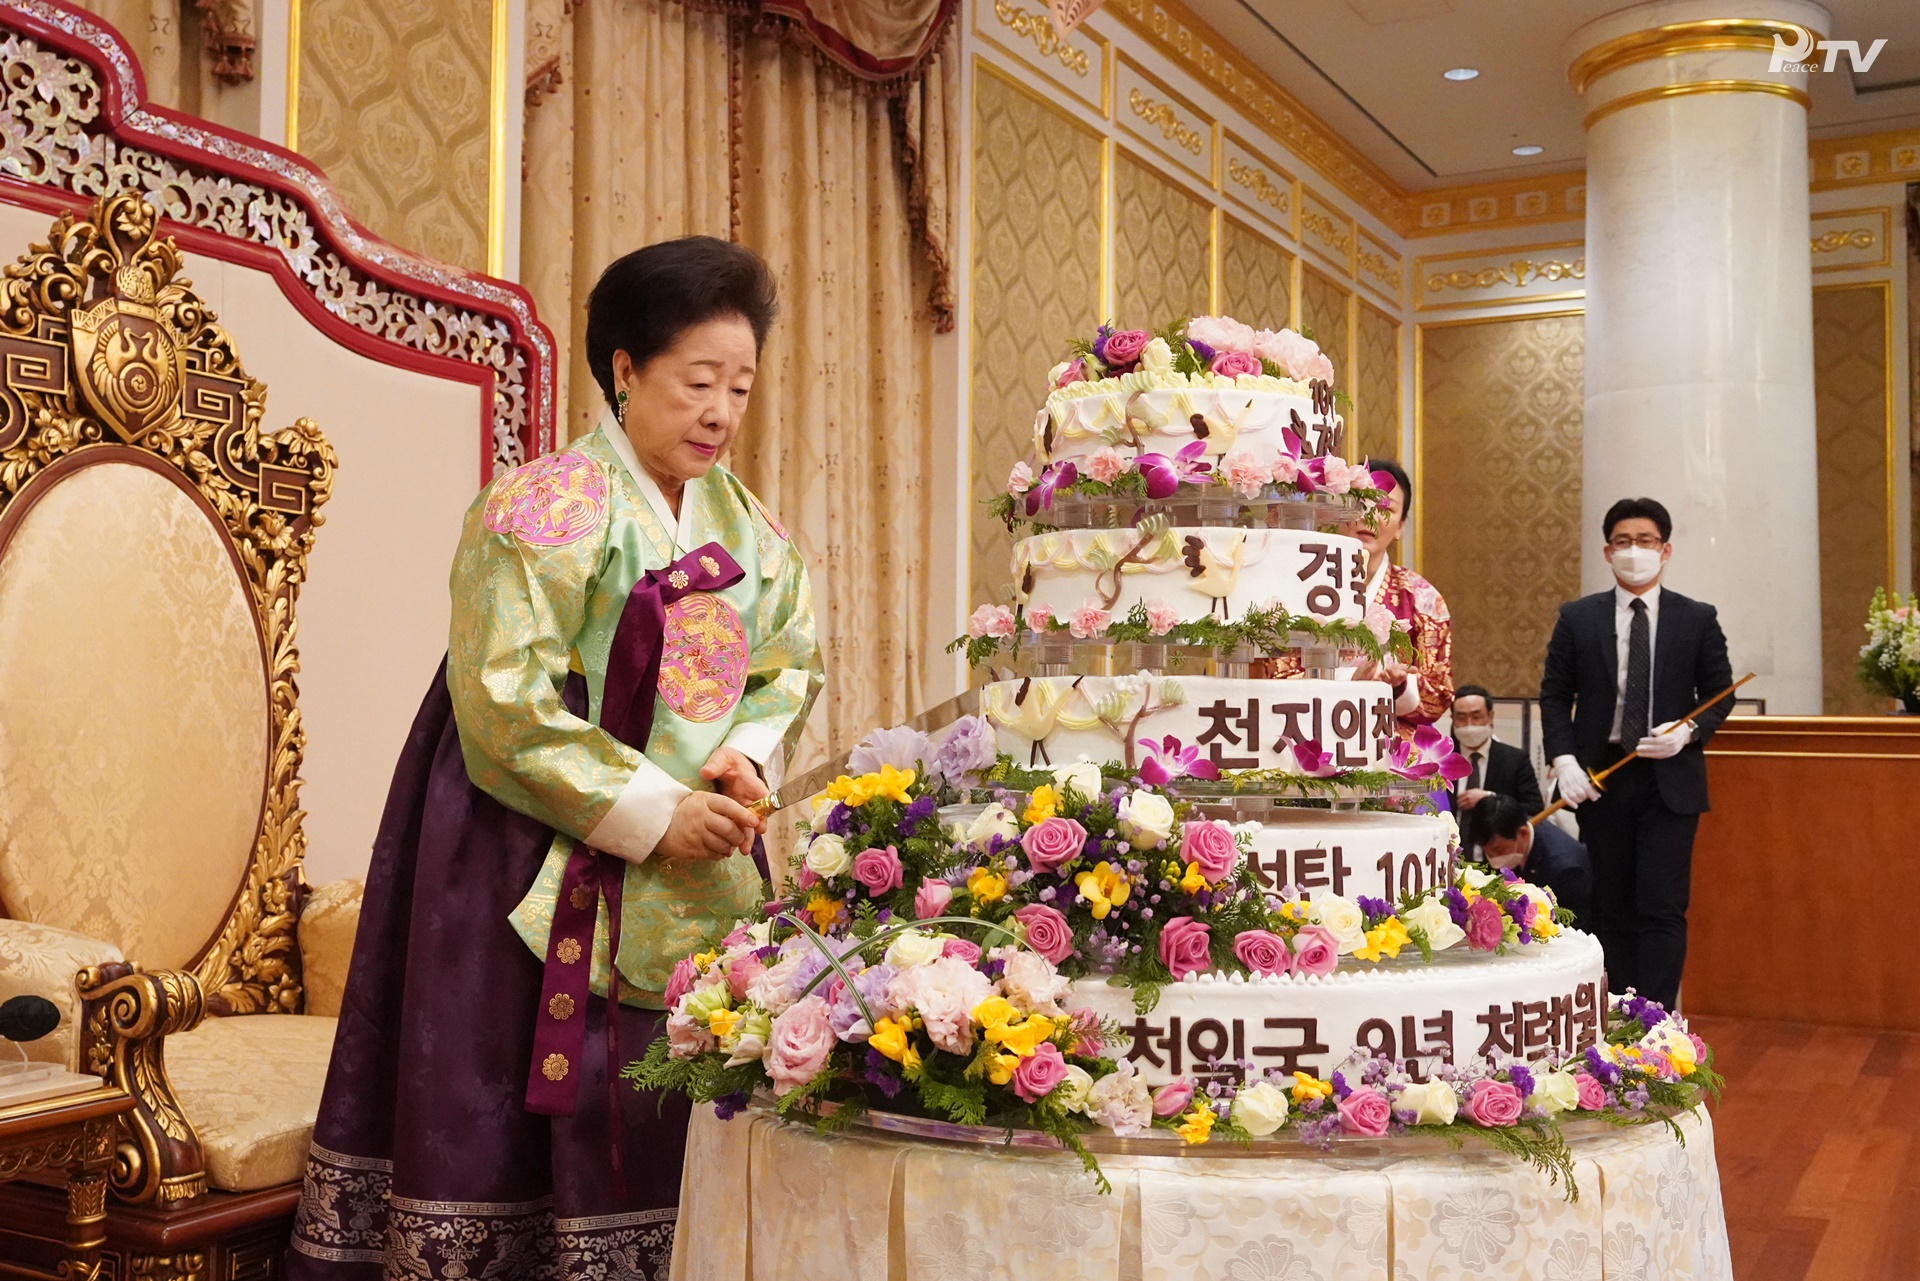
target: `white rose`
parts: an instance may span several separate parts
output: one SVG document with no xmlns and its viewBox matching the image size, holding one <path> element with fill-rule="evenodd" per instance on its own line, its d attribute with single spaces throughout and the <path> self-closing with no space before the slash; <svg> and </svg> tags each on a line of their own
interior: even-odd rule
<svg viewBox="0 0 1920 1281">
<path fill-rule="evenodd" d="M 1171 374 L 1173 370 L 1173 355 L 1170 347 L 1164 338 L 1154 337 L 1144 348 L 1139 361 L 1139 368 L 1143 371 L 1156 374 Z"/>
<path fill-rule="evenodd" d="M 1535 1092 L 1527 1100 L 1529 1104 L 1541 1107 L 1550 1114 L 1575 1110 L 1578 1105 L 1578 1084 L 1570 1073 L 1558 1071 L 1537 1076 Z"/>
<path fill-rule="evenodd" d="M 1350 955 L 1365 942 L 1364 915 L 1355 903 L 1337 895 L 1323 895 L 1315 898 L 1311 904 L 1314 922 L 1327 928 L 1338 939 L 1340 955 Z"/>
<path fill-rule="evenodd" d="M 1464 939 L 1466 932 L 1453 922 L 1449 911 L 1441 901 L 1435 898 L 1427 898 L 1412 910 L 1401 913 L 1402 922 L 1409 930 L 1418 929 L 1423 933 L 1432 949 L 1437 952 L 1448 949 Z"/>
<path fill-rule="evenodd" d="M 1289 1099 L 1287 1094 L 1269 1082 L 1261 1081 L 1241 1090 L 1233 1101 L 1231 1112 L 1232 1120 L 1254 1137 L 1262 1137 L 1271 1134 L 1285 1124 L 1289 1111 Z"/>
<path fill-rule="evenodd" d="M 1424 1083 L 1410 1084 L 1403 1089 L 1396 1104 L 1396 1110 L 1416 1112 L 1415 1123 L 1426 1125 L 1447 1125 L 1452 1123 L 1458 1111 L 1458 1098 L 1452 1086 L 1447 1082 L 1436 1080 Z"/>
<path fill-rule="evenodd" d="M 1170 838 L 1175 822 L 1173 807 L 1165 798 L 1140 788 L 1122 799 L 1117 816 L 1122 833 L 1134 846 L 1155 849 L 1164 846 Z"/>
<path fill-rule="evenodd" d="M 1054 1091 L 1052 1097 L 1060 1101 L 1067 1110 L 1084 1112 L 1093 1084 L 1092 1075 L 1078 1065 L 1068 1064 L 1063 1081 Z"/>
<path fill-rule="evenodd" d="M 897 936 L 887 949 L 884 956 L 885 963 L 900 971 L 929 963 L 941 957 L 944 947 L 944 939 L 920 930 L 909 930 Z"/>
<path fill-rule="evenodd" d="M 989 806 L 974 819 L 966 834 L 967 844 L 983 850 L 988 847 L 993 837 L 999 836 L 1011 841 L 1019 837 L 1019 820 L 1006 806 L 995 803 Z"/>
<path fill-rule="evenodd" d="M 1085 760 L 1057 768 L 1052 772 L 1055 786 L 1064 793 L 1069 787 L 1084 800 L 1090 801 L 1102 794 L 1102 776 L 1098 766 Z"/>
<path fill-rule="evenodd" d="M 1483 867 L 1472 864 L 1464 864 L 1460 869 L 1459 875 L 1462 884 L 1476 891 L 1482 891 L 1495 880 L 1495 874 Z"/>
<path fill-rule="evenodd" d="M 1460 844 L 1460 829 L 1455 815 L 1450 811 L 1443 811 L 1440 817 L 1444 822 L 1447 833 L 1445 845 L 1449 852 L 1457 850 Z"/>
<path fill-rule="evenodd" d="M 805 859 L 805 866 L 823 880 L 844 874 L 851 868 L 852 858 L 846 851 L 844 839 L 829 832 L 814 836 L 808 847 Z"/>
<path fill-rule="evenodd" d="M 816 797 L 813 803 L 814 806 L 810 824 L 811 831 L 816 835 L 826 833 L 828 821 L 838 803 L 824 797 Z"/>
</svg>

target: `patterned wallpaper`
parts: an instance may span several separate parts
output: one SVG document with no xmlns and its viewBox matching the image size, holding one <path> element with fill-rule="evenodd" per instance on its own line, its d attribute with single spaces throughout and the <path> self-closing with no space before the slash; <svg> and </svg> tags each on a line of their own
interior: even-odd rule
<svg viewBox="0 0 1920 1281">
<path fill-rule="evenodd" d="M 398 5 L 366 0 L 303 0 L 301 10 L 298 124 L 299 149 L 331 177 L 355 217 L 376 233 L 418 252 L 475 270 L 486 267 L 491 0 L 412 0 Z"/>
<path fill-rule="evenodd" d="M 1348 452 L 1355 458 L 1371 455 L 1397 458 L 1401 456 L 1399 323 L 1394 317 L 1362 301 L 1358 308 L 1358 321 L 1354 338 L 1355 367 L 1345 383 L 1355 403 L 1348 416 L 1352 425 Z"/>
<path fill-rule="evenodd" d="M 999 491 L 1012 465 L 1029 452 L 1033 420 L 1045 387 L 1045 376 L 1073 336 L 1090 335 L 1099 322 L 1101 141 L 1068 117 L 987 71 L 976 74 L 974 100 L 973 356 L 971 463 L 973 497 L 970 554 L 971 601 L 1002 601 L 1009 578 L 1010 543 L 1007 531 L 981 505 Z"/>
<path fill-rule="evenodd" d="M 1422 328 L 1420 453 L 1412 469 L 1421 503 L 1422 572 L 1449 602 L 1454 624 L 1455 683 L 1482 683 L 1499 696 L 1537 695 L 1545 647 L 1558 605 L 1579 595 L 1584 342 L 1584 317 L 1573 314 Z"/>
<path fill-rule="evenodd" d="M 1125 327 L 1159 328 L 1173 318 L 1208 314 L 1211 261 L 1210 211 L 1207 204 L 1120 151 L 1115 159 L 1114 320 Z"/>
<path fill-rule="evenodd" d="M 1293 256 L 1262 234 L 1229 217 L 1222 220 L 1222 229 L 1219 306 L 1221 313 L 1259 328 L 1282 328 L 1290 322 L 1290 297 Z"/>
<path fill-rule="evenodd" d="M 1301 275 L 1300 323 L 1301 330 L 1310 333 L 1335 366 L 1335 386 L 1352 392 L 1355 382 L 1355 373 L 1350 355 L 1348 304 L 1350 291 L 1312 268 L 1303 268 Z"/>
<path fill-rule="evenodd" d="M 1864 715 L 1885 711 L 1885 702 L 1862 689 L 1853 678 L 1854 661 L 1864 637 L 1862 625 L 1873 589 L 1888 580 L 1887 438 L 1891 371 L 1887 368 L 1887 285 L 1874 285 L 1816 290 L 1813 296 L 1814 350 L 1820 539 L 1820 573 L 1824 712 L 1829 715 Z"/>
</svg>

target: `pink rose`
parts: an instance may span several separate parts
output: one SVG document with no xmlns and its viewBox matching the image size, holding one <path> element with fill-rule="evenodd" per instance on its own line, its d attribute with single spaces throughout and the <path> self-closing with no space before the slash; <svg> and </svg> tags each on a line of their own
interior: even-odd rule
<svg viewBox="0 0 1920 1281">
<path fill-rule="evenodd" d="M 1473 950 L 1491 951 L 1498 947 L 1504 936 L 1505 916 L 1498 904 L 1489 899 L 1483 897 L 1475 900 L 1469 907 L 1466 934 L 1469 945 Z"/>
<path fill-rule="evenodd" d="M 1080 853 L 1088 837 L 1086 829 L 1076 820 L 1056 816 L 1045 819 L 1022 834 L 1020 843 L 1034 872 L 1053 872 Z"/>
<path fill-rule="evenodd" d="M 1228 377 L 1257 376 L 1263 373 L 1263 366 L 1258 356 L 1244 351 L 1227 351 L 1216 355 L 1210 366 L 1210 373 Z"/>
<path fill-rule="evenodd" d="M 1316 343 L 1293 330 L 1283 329 L 1279 331 L 1261 331 L 1256 337 L 1256 351 L 1258 355 L 1280 367 L 1286 376 L 1301 381 L 1309 381 L 1312 371 L 1317 368 L 1316 362 L 1324 359 Z"/>
<path fill-rule="evenodd" d="M 1335 376 L 1335 371 L 1332 362 L 1324 353 L 1319 353 L 1307 363 L 1304 373 L 1305 379 L 1310 382 L 1317 381 L 1331 384 Z"/>
<path fill-rule="evenodd" d="M 971 941 L 955 938 L 951 938 L 944 941 L 941 957 L 956 957 L 970 965 L 978 964 L 981 953 L 979 945 Z"/>
<path fill-rule="evenodd" d="M 728 965 L 726 976 L 729 989 L 736 1001 L 746 999 L 749 984 L 767 968 L 757 955 L 749 953 L 736 958 Z"/>
<path fill-rule="evenodd" d="M 1075 1041 L 1071 1052 L 1078 1057 L 1099 1057 L 1104 1047 L 1104 1040 L 1098 1015 L 1090 1010 L 1082 1008 L 1070 1011 L 1071 1026 L 1075 1035 Z"/>
<path fill-rule="evenodd" d="M 1168 920 L 1160 936 L 1158 948 L 1159 958 L 1177 981 L 1189 973 L 1203 973 L 1211 970 L 1210 947 L 1210 927 L 1190 917 L 1180 916 Z"/>
<path fill-rule="evenodd" d="M 1041 1043 L 1032 1055 L 1022 1060 L 1013 1073 L 1012 1085 L 1016 1094 L 1027 1103 L 1035 1103 L 1049 1094 L 1065 1080 L 1067 1065 L 1058 1047 L 1051 1043 Z"/>
<path fill-rule="evenodd" d="M 1386 1096 L 1374 1087 L 1364 1085 L 1350 1090 L 1345 1098 L 1338 1100 L 1337 1105 L 1342 1130 L 1347 1133 L 1369 1137 L 1385 1136 L 1391 1113 L 1391 1105 Z"/>
<path fill-rule="evenodd" d="M 1054 384 L 1056 388 L 1062 387 L 1085 380 L 1086 376 L 1084 361 L 1078 357 L 1065 364 Z"/>
<path fill-rule="evenodd" d="M 1190 319 L 1186 331 L 1189 340 L 1201 343 L 1219 352 L 1228 351 L 1250 353 L 1256 350 L 1259 335 L 1251 326 L 1229 317 L 1211 316 L 1199 316 Z"/>
<path fill-rule="evenodd" d="M 1694 1049 L 1694 1056 L 1696 1064 L 1706 1064 L 1709 1057 L 1709 1049 L 1705 1041 L 1695 1033 L 1687 1032 L 1688 1037 Z"/>
<path fill-rule="evenodd" d="M 1397 620 L 1390 610 L 1378 602 L 1370 601 L 1366 607 L 1365 623 L 1377 642 L 1383 646 L 1387 644 Z"/>
<path fill-rule="evenodd" d="M 1092 603 L 1084 604 L 1069 616 L 1069 629 L 1072 636 L 1078 639 L 1091 639 L 1104 632 L 1111 618 L 1110 612 Z"/>
<path fill-rule="evenodd" d="M 895 847 L 890 845 L 882 849 L 867 849 L 853 859 L 852 876 L 865 887 L 870 897 L 877 897 L 891 890 L 902 888 L 903 882 L 903 867 Z"/>
<path fill-rule="evenodd" d="M 1292 940 L 1292 973 L 1305 976 L 1332 974 L 1337 967 L 1339 952 L 1339 938 L 1323 925 L 1307 925 L 1298 930 Z"/>
<path fill-rule="evenodd" d="M 1030 465 L 1024 460 L 1015 464 L 1010 473 L 1007 485 L 1007 492 L 1016 498 L 1022 496 L 1032 487 L 1033 477 Z"/>
<path fill-rule="evenodd" d="M 1150 632 L 1157 636 L 1164 635 L 1181 622 L 1181 616 L 1179 610 L 1169 602 L 1162 598 L 1154 598 L 1146 603 L 1147 621 Z"/>
<path fill-rule="evenodd" d="M 976 609 L 968 620 L 967 629 L 968 635 L 973 638 L 990 637 L 1010 637 L 1016 628 L 1011 608 L 1001 605 L 983 604 Z"/>
<path fill-rule="evenodd" d="M 1607 1099 L 1604 1087 L 1596 1078 L 1586 1072 L 1578 1072 L 1573 1075 L 1577 1088 L 1577 1108 L 1583 1111 L 1595 1111 L 1605 1107 Z"/>
<path fill-rule="evenodd" d="M 1246 498 L 1256 497 L 1267 483 L 1273 479 L 1273 467 L 1245 450 L 1228 454 L 1220 463 L 1220 473 L 1232 488 Z"/>
<path fill-rule="evenodd" d="M 783 1095 L 813 1079 L 824 1067 L 835 1043 L 827 1002 L 817 994 L 800 1000 L 773 1020 L 767 1048 L 767 1067 L 776 1095 Z"/>
<path fill-rule="evenodd" d="M 954 889 L 944 882 L 929 877 L 924 879 L 915 896 L 913 909 L 916 919 L 925 920 L 944 914 L 954 895 Z"/>
<path fill-rule="evenodd" d="M 1043 603 L 1035 603 L 1027 607 L 1025 614 L 1029 628 L 1036 633 L 1048 631 L 1054 614 L 1051 607 Z"/>
<path fill-rule="evenodd" d="M 1234 939 L 1233 950 L 1235 957 L 1255 975 L 1277 975 L 1287 973 L 1291 967 L 1292 960 L 1285 942 L 1275 934 L 1265 930 L 1254 929 L 1240 932 Z"/>
<path fill-rule="evenodd" d="M 1153 336 L 1146 331 L 1138 330 L 1125 330 L 1111 333 L 1102 345 L 1099 357 L 1110 370 L 1117 372 L 1137 361 Z"/>
<path fill-rule="evenodd" d="M 1238 861 L 1239 852 L 1232 833 L 1225 822 L 1209 820 L 1205 821 L 1189 821 L 1184 824 L 1180 857 L 1182 862 L 1197 864 L 1201 873 L 1210 884 L 1218 885 L 1232 873 Z"/>
<path fill-rule="evenodd" d="M 1086 470 L 1093 479 L 1101 483 L 1110 484 L 1121 474 L 1125 467 L 1125 459 L 1115 448 L 1104 446 L 1086 459 Z"/>
<path fill-rule="evenodd" d="M 1152 1107 L 1154 1115 L 1165 1118 L 1177 1115 L 1186 1109 L 1192 1100 L 1195 1091 L 1193 1083 L 1185 1078 L 1179 1078 L 1154 1090 Z"/>
<path fill-rule="evenodd" d="M 691 989 L 698 972 L 691 956 L 683 957 L 674 965 L 664 995 L 664 1001 L 667 1008 L 671 1011 Z"/>
<path fill-rule="evenodd" d="M 1489 1128 L 1513 1125 L 1518 1121 L 1524 1109 L 1524 1101 L 1518 1089 L 1508 1082 L 1483 1080 L 1473 1084 L 1468 1093 L 1464 1108 L 1465 1113 L 1474 1124 Z"/>
<path fill-rule="evenodd" d="M 1074 952 L 1073 932 L 1066 919 L 1058 910 L 1044 904 L 1030 904 L 1015 911 L 1012 916 L 1025 927 L 1027 947 L 1050 962 L 1058 965 Z"/>
</svg>

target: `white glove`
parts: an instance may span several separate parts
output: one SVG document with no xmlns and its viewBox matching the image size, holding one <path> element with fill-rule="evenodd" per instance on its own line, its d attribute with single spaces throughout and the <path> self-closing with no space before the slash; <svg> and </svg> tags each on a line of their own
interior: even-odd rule
<svg viewBox="0 0 1920 1281">
<path fill-rule="evenodd" d="M 1691 741 L 1693 730 L 1692 722 L 1681 722 L 1676 725 L 1641 739 L 1634 750 L 1636 754 L 1645 758 L 1658 760 L 1671 758 L 1676 755 Z"/>
<path fill-rule="evenodd" d="M 1555 758 L 1552 764 L 1561 797 L 1569 808 L 1576 808 L 1581 804 L 1599 799 L 1601 793 L 1595 786 L 1585 770 L 1573 755 L 1564 755 Z"/>
</svg>

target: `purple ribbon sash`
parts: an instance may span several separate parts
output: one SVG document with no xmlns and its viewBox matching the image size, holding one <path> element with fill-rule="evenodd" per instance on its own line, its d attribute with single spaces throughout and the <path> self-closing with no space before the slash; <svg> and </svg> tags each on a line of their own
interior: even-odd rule
<svg viewBox="0 0 1920 1281">
<path fill-rule="evenodd" d="M 567 862 L 554 911 L 546 957 L 526 1097 L 528 1112 L 556 1116 L 574 1115 L 590 986 L 592 950 L 599 905 L 604 902 L 608 914 L 610 967 L 607 1030 L 609 1100 L 616 1100 L 620 1081 L 616 1010 L 621 981 L 617 966 L 625 860 L 576 842 Z M 662 661 L 666 608 L 688 594 L 721 591 L 740 581 L 745 572 L 718 543 L 708 543 L 665 567 L 647 572 L 633 587 L 615 631 L 601 703 L 600 727 L 619 741 L 643 752 L 650 737 Z M 621 1175 L 617 1136 L 612 1149 L 616 1179 Z"/>
</svg>

